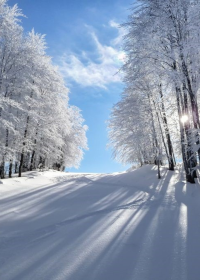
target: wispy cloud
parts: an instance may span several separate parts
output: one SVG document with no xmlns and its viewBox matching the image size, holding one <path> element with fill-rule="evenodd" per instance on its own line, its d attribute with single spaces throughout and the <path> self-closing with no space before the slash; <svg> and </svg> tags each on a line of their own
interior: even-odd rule
<svg viewBox="0 0 200 280">
<path fill-rule="evenodd" d="M 65 53 L 59 60 L 60 69 L 65 79 L 69 82 L 73 81 L 80 85 L 84 87 L 98 87 L 106 89 L 109 84 L 114 83 L 122 83 L 121 75 L 118 73 L 123 61 L 125 57 L 124 53 L 120 50 L 119 45 L 121 43 L 122 37 L 124 34 L 122 29 L 117 28 L 120 26 L 115 22 L 110 20 L 109 26 L 118 29 L 118 36 L 112 40 L 106 45 L 101 43 L 98 38 L 94 31 L 91 28 L 85 27 L 88 28 L 89 35 L 94 44 L 96 56 L 98 59 L 94 61 L 89 53 L 85 49 L 80 56 L 74 53 L 69 54 Z"/>
<path fill-rule="evenodd" d="M 115 46 L 120 46 L 122 44 L 124 36 L 126 35 L 126 30 L 124 28 L 120 27 L 120 25 L 116 22 L 113 20 L 112 19 L 109 23 L 111 27 L 116 28 L 118 31 L 118 36 L 110 42 Z"/>
</svg>

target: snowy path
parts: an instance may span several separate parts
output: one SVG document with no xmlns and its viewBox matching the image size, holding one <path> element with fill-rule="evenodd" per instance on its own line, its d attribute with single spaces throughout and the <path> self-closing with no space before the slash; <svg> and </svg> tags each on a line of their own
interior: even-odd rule
<svg viewBox="0 0 200 280">
<path fill-rule="evenodd" d="M 80 174 L 49 172 L 40 173 L 32 172 L 21 178 L 6 179 L 0 186 L 0 280 L 6 280 L 196 280 L 200 279 L 200 190 L 198 185 L 187 185 L 179 172 L 162 171 L 163 180 L 156 180 L 156 170 L 150 166 L 146 166 L 135 171 L 118 174 Z"/>
</svg>

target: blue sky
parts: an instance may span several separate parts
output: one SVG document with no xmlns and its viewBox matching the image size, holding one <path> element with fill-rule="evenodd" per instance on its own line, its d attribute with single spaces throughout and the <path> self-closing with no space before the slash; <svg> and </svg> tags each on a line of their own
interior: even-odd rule
<svg viewBox="0 0 200 280">
<path fill-rule="evenodd" d="M 133 0 L 74 0 L 9 0 L 7 4 L 12 5 L 17 3 L 27 17 L 22 19 L 22 23 L 25 30 L 27 32 L 34 28 L 36 32 L 46 34 L 46 39 L 48 47 L 47 52 L 53 58 L 53 62 L 59 66 L 60 70 L 64 77 L 67 85 L 70 90 L 70 104 L 77 106 L 82 110 L 82 114 L 89 129 L 87 133 L 89 149 L 85 155 L 78 172 L 114 172 L 126 170 L 128 168 L 116 162 L 111 158 L 111 151 L 106 148 L 108 140 L 107 135 L 106 120 L 108 120 L 111 108 L 120 98 L 120 94 L 123 90 L 123 85 L 120 74 L 115 75 L 123 61 L 123 53 L 120 47 L 121 40 L 123 35 L 123 30 L 119 29 L 118 25 L 126 20 Z M 69 171 L 76 171 L 72 169 Z"/>
</svg>

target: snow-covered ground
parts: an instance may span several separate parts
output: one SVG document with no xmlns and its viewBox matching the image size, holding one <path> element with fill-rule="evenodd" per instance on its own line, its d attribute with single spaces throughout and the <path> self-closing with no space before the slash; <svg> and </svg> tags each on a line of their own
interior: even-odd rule
<svg viewBox="0 0 200 280">
<path fill-rule="evenodd" d="M 172 173 L 166 169 L 162 170 L 162 180 L 157 180 L 156 169 L 151 166 L 146 166 L 128 173 L 102 174 L 83 174 L 51 172 L 29 172 L 22 178 L 5 179 L 0 186 L 0 280 L 7 280 L 196 280 L 200 279 L 200 185 L 187 185 L 180 169 Z"/>
</svg>

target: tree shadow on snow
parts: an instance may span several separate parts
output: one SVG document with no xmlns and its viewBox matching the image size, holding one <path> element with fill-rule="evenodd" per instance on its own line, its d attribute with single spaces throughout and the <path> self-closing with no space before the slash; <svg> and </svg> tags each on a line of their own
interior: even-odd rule
<svg viewBox="0 0 200 280">
<path fill-rule="evenodd" d="M 161 180 L 156 179 L 156 171 L 150 166 L 146 166 L 138 170 L 120 174 L 67 176 L 65 181 L 59 179 L 53 185 L 18 195 L 4 201 L 4 207 L 8 209 L 12 206 L 17 207 L 27 215 L 14 219 L 9 226 L 5 229 L 5 237 L 1 240 L 0 253 L 2 264 L 0 271 L 0 279 L 5 280 L 49 279 L 84 280 L 109 280 L 113 279 L 118 280 L 174 280 L 196 280 L 195 275 L 199 275 L 200 271 L 198 264 L 200 248 L 199 238 L 200 234 L 199 211 L 197 213 L 199 192 L 197 186 L 188 185 L 181 181 L 181 171 L 175 173 L 163 168 Z M 23 227 L 16 232 L 16 225 Z M 6 236 L 8 228 L 10 236 Z"/>
</svg>

